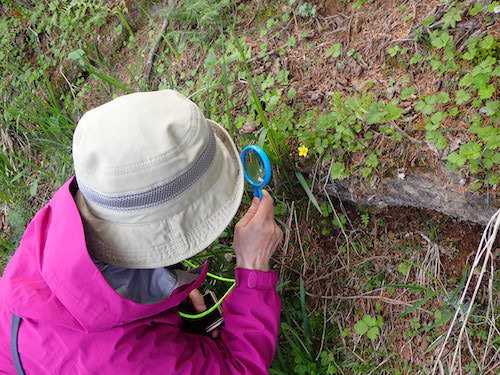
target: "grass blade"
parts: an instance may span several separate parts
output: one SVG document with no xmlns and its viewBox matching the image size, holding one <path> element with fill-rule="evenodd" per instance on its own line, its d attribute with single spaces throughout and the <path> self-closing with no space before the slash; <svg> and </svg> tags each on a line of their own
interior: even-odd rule
<svg viewBox="0 0 500 375">
<path fill-rule="evenodd" d="M 316 199 L 301 172 L 296 171 L 295 174 L 302 187 L 308 196 L 311 202 L 316 208 L 321 215 L 323 215 L 323 213 Z"/>
<path fill-rule="evenodd" d="M 413 306 L 402 313 L 401 312 L 400 317 L 410 314 L 416 310 L 421 306 L 434 297 L 439 293 L 434 291 L 428 294 L 423 298 L 419 301 Z"/>
<path fill-rule="evenodd" d="M 309 317 L 307 311 L 306 307 L 305 294 L 304 281 L 302 277 L 300 277 L 300 297 L 302 316 L 303 322 L 304 334 L 306 342 L 306 344 L 310 349 L 312 345 L 312 337 Z"/>
</svg>

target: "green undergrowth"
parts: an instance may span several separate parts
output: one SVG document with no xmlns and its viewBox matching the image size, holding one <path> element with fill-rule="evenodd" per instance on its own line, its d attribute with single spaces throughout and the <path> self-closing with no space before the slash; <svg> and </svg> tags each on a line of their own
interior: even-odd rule
<svg viewBox="0 0 500 375">
<path fill-rule="evenodd" d="M 389 48 L 387 52 L 396 59 L 395 64 L 405 69 L 424 70 L 443 77 L 444 83 L 442 91 L 435 93 L 417 92 L 410 79 L 400 93 L 405 100 L 414 95 L 418 98 L 414 109 L 425 119 L 425 135 L 428 142 L 446 154 L 446 166 L 450 169 L 462 168 L 478 178 L 470 188 L 477 191 L 484 183 L 495 186 L 499 183 L 498 167 L 500 160 L 497 150 L 500 144 L 500 130 L 498 126 L 500 102 L 496 98 L 496 86 L 500 72 L 497 61 L 499 54 L 499 43 L 494 36 L 485 32 L 471 35 L 468 39 L 456 41 L 454 35 L 457 23 L 466 19 L 472 22 L 480 16 L 485 23 L 493 23 L 498 2 L 468 2 L 456 1 L 450 2 L 445 14 L 437 21 L 433 15 L 424 19 L 420 28 L 413 39 L 423 47 L 418 52 L 398 45 Z M 457 133 L 465 140 L 459 148 L 450 149 L 450 141 L 457 137 Z"/>
<path fill-rule="evenodd" d="M 263 2 L 258 6 L 249 2 L 189 0 L 174 8 L 151 12 L 162 5 L 157 1 L 138 1 L 134 9 L 127 9 L 125 1 L 112 6 L 101 0 L 72 1 L 52 0 L 43 2 L 4 0 L 0 17 L 0 81 L 1 103 L 0 198 L 7 207 L 9 231 L 0 235 L 0 270 L 5 265 L 31 217 L 72 174 L 71 137 L 79 118 L 97 96 L 106 100 L 131 92 L 172 88 L 190 97 L 207 116 L 226 127 L 240 147 L 253 143 L 265 148 L 276 167 L 276 217 L 285 230 L 300 231 L 290 218 L 293 213 L 300 218 L 311 214 L 315 219 L 309 222 L 336 258 L 352 272 L 348 280 L 366 280 L 359 290 L 362 294 L 382 287 L 391 297 L 407 293 L 414 302 L 394 318 L 381 303 L 361 306 L 333 298 L 320 309 L 310 307 L 307 279 L 283 268 L 279 286 L 284 305 L 279 347 L 271 374 L 330 374 L 425 373 L 425 364 L 400 359 L 387 336 L 394 333 L 399 322 L 408 341 L 422 334 L 429 354 L 434 350 L 456 302 L 455 291 L 464 286 L 459 279 L 443 283 L 428 277 L 424 286 L 416 281 L 422 267 L 413 256 L 423 251 L 418 243 L 399 247 L 396 265 L 381 271 L 379 263 L 363 262 L 375 249 L 375 239 L 367 234 L 386 226 L 382 219 L 361 207 L 355 229 L 347 212 L 337 212 L 332 204 L 318 202 L 311 190 L 311 182 L 294 166 L 321 160 L 334 180 L 354 176 L 370 183 L 391 169 L 404 166 L 392 151 L 402 146 L 437 154 L 443 164 L 467 177 L 469 190 L 494 190 L 499 183 L 498 73 L 498 42 L 490 32 L 473 33 L 465 40 L 456 37 L 458 22 L 465 20 L 491 26 L 499 3 L 488 1 L 449 1 L 441 19 L 427 18 L 417 25 L 410 41 L 389 45 L 384 70 L 390 84 L 382 90 L 376 82 L 368 81 L 355 91 L 330 92 L 323 106 L 313 106 L 305 100 L 296 76 L 277 61 L 295 47 L 315 43 L 300 33 L 284 33 L 282 28 L 294 22 L 321 22 L 318 5 L 304 1 Z M 227 260 L 231 250 L 232 226 L 201 258 L 212 256 L 212 272 L 231 277 L 233 263 Z M 324 51 L 333 69 L 342 66 L 346 58 L 363 59 L 362 53 L 333 39 Z M 303 239 L 303 252 L 291 259 L 289 267 L 300 271 L 310 264 L 321 267 L 320 255 L 313 252 L 314 241 Z M 160 44 L 149 77 L 143 72 L 149 52 L 158 39 Z M 420 83 L 428 77 L 442 77 L 441 89 L 433 91 Z M 341 3 L 361 12 L 376 2 L 361 0 Z M 470 335 L 485 341 L 480 312 Z M 290 200 L 304 200 L 312 202 L 310 213 L 301 201 L 292 213 Z M 272 49 L 266 37 L 279 39 L 281 47 Z M 480 366 L 470 360 L 471 373 L 480 373 Z M 258 30 L 245 29 L 252 16 Z M 165 16 L 169 20 L 164 34 L 159 35 Z M 139 16 L 148 32 L 137 30 Z M 373 146 L 382 139 L 386 145 L 384 149 Z M 417 166 L 429 167 L 426 161 L 417 159 Z M 212 285 L 219 295 L 224 286 Z M 265 41 L 255 45 L 255 34 Z"/>
</svg>

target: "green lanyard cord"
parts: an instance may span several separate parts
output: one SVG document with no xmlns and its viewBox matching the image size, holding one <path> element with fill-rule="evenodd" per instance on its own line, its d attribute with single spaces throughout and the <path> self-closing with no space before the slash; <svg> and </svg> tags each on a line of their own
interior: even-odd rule
<svg viewBox="0 0 500 375">
<path fill-rule="evenodd" d="M 230 287 L 222 297 L 211 307 L 205 311 L 197 314 L 190 314 L 179 311 L 179 315 L 184 318 L 191 319 L 196 319 L 204 317 L 211 313 L 219 307 L 227 296 L 235 286 L 235 279 L 222 277 L 211 273 L 207 272 L 207 276 L 220 281 L 229 282 L 233 284 Z M 184 263 L 188 266 L 192 268 L 198 267 L 193 263 L 187 260 L 184 260 Z"/>
<path fill-rule="evenodd" d="M 211 313 L 220 306 L 225 298 L 231 291 L 235 286 L 234 282 L 227 291 L 219 301 L 214 305 L 205 311 L 197 314 L 189 314 L 179 311 L 179 315 L 182 317 L 189 319 L 196 319 L 201 318 Z"/>
</svg>

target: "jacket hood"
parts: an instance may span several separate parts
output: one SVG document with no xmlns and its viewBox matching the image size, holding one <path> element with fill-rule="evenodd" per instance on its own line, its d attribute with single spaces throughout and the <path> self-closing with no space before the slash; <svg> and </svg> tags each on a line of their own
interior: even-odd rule
<svg viewBox="0 0 500 375">
<path fill-rule="evenodd" d="M 199 278 L 188 284 L 180 286 L 166 299 L 160 303 L 149 305 L 140 304 L 119 295 L 107 282 L 92 260 L 87 250 L 82 222 L 74 197 L 78 188 L 74 175 L 59 189 L 47 205 L 42 208 L 31 221 L 23 236 L 19 247 L 6 268 L 0 283 L 0 300 L 9 311 L 23 318 L 65 326 L 72 329 L 87 332 L 104 330 L 160 314 L 180 304 L 188 295 L 190 291 L 198 287 L 205 279 L 208 266 L 208 261 L 202 266 Z"/>
</svg>

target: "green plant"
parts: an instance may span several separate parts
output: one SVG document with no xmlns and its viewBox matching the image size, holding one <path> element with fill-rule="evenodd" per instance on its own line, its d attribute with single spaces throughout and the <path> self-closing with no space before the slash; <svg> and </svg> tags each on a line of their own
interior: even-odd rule
<svg viewBox="0 0 500 375">
<path fill-rule="evenodd" d="M 379 314 L 375 317 L 370 316 L 372 315 L 365 314 L 362 319 L 357 322 L 354 326 L 354 331 L 359 335 L 366 335 L 369 339 L 374 340 L 379 336 L 380 330 L 383 326 L 384 322 L 382 317 Z"/>
<path fill-rule="evenodd" d="M 341 55 L 341 47 L 342 47 L 340 43 L 335 43 L 337 44 L 333 44 L 328 50 L 326 54 L 326 57 L 330 57 L 335 58 Z"/>
<path fill-rule="evenodd" d="M 304 18 L 315 17 L 316 15 L 317 9 L 316 5 L 311 4 L 307 2 L 303 2 L 302 4 L 297 7 L 297 14 Z"/>
<path fill-rule="evenodd" d="M 190 0 L 188 1 L 183 1 L 178 7 L 171 7 L 161 12 L 163 16 L 174 22 L 176 21 L 183 25 L 184 29 L 194 28 L 193 29 L 203 30 L 203 33 L 190 33 L 190 35 L 196 38 L 202 37 L 207 38 L 213 37 L 217 33 L 219 32 L 218 28 L 226 19 L 230 5 L 230 0 L 218 0 L 214 1 L 202 0 Z"/>
</svg>

